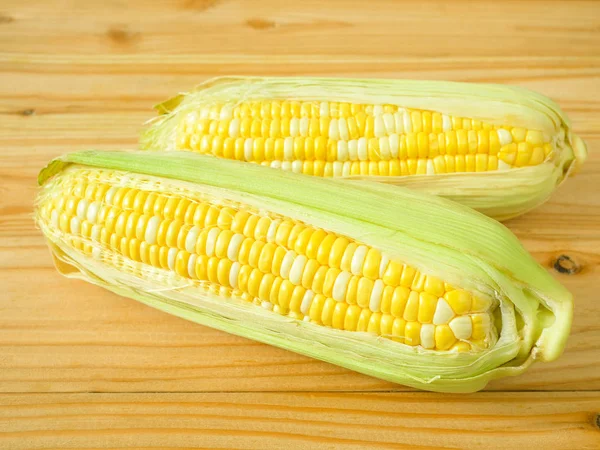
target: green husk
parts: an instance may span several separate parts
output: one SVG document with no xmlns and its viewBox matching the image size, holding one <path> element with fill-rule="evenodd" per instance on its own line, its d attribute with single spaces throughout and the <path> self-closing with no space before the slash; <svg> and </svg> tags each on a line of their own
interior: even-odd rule
<svg viewBox="0 0 600 450">
<path fill-rule="evenodd" d="M 357 181 L 367 180 L 408 187 L 452 199 L 499 220 L 504 220 L 521 214 L 543 203 L 559 185 L 585 161 L 587 152 L 584 142 L 571 132 L 569 119 L 554 102 L 542 95 L 519 87 L 499 85 L 432 81 L 291 77 L 287 78 L 263 77 L 223 77 L 209 80 L 188 93 L 182 93 L 154 107 L 160 115 L 151 121 L 141 136 L 140 143 L 142 150 L 175 150 L 175 134 L 178 123 L 188 113 L 203 105 L 215 103 L 261 100 L 302 100 L 390 104 L 411 108 L 436 111 L 446 114 L 472 118 L 498 125 L 508 125 L 540 130 L 552 137 L 555 150 L 553 159 L 537 166 L 495 172 L 400 176 L 350 176 L 345 179 Z"/>
<path fill-rule="evenodd" d="M 132 271 L 116 269 L 75 251 L 55 236 L 51 227 L 38 216 L 37 221 L 48 240 L 59 269 L 68 276 L 81 278 L 188 320 L 287 349 L 383 379 L 422 389 L 444 392 L 471 392 L 481 389 L 492 379 L 520 374 L 535 360 L 552 361 L 562 352 L 569 332 L 572 316 L 572 295 L 534 261 L 510 231 L 500 224 L 462 205 L 417 191 L 374 183 L 344 183 L 184 152 L 107 152 L 86 151 L 66 155 L 53 161 L 40 173 L 39 182 L 43 187 L 40 199 L 60 188 L 53 182 L 63 174 L 82 166 L 96 167 L 127 172 L 130 178 L 139 173 L 146 178 L 159 177 L 167 192 L 176 188 L 245 203 L 260 209 L 276 212 L 357 239 L 415 267 L 423 272 L 438 276 L 450 283 L 491 295 L 500 301 L 502 327 L 498 341 L 489 349 L 476 353 L 441 352 L 412 347 L 362 332 L 346 332 L 288 318 L 244 302 L 223 299 L 180 281 L 166 286 L 159 281 L 162 270 L 152 269 L 146 272 L 157 276 L 142 279 Z"/>
</svg>

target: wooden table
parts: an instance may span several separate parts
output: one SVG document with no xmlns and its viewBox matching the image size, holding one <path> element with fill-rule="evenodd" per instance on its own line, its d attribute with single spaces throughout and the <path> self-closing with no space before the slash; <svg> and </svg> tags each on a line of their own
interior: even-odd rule
<svg viewBox="0 0 600 450">
<path fill-rule="evenodd" d="M 0 448 L 169 448 L 211 447 L 274 448 L 495 448 L 600 449 L 600 301 L 600 3 L 591 1 L 556 2 L 382 1 L 276 1 L 204 0 L 150 1 L 2 0 L 0 16 Z M 136 146 L 136 135 L 144 121 L 153 116 L 150 106 L 213 75 L 250 74 L 398 77 L 511 83 L 534 89 L 555 98 L 573 119 L 574 129 L 589 143 L 590 161 L 544 206 L 508 224 L 538 260 L 576 295 L 573 331 L 565 355 L 555 363 L 535 365 L 525 376 L 492 382 L 486 392 L 460 396 L 416 392 L 297 355 L 180 320 L 82 282 L 66 280 L 55 272 L 42 237 L 31 221 L 37 171 L 53 156 L 81 148 L 115 149 Z M 558 274 L 552 267 L 561 254 L 571 258 L 579 270 L 573 275 Z"/>
</svg>

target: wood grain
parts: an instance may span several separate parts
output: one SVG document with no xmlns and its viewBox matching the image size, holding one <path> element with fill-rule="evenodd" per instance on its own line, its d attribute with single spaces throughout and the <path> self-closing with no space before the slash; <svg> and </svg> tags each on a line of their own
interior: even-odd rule
<svg viewBox="0 0 600 450">
<path fill-rule="evenodd" d="M 343 393 L 290 393 L 214 394 L 60 394 L 0 395 L 0 447 L 13 449 L 84 448 L 159 448 L 164 449 L 201 448 L 320 449 L 410 448 L 415 449 L 467 449 L 542 448 L 573 450 L 598 449 L 600 431 L 597 426 L 600 397 L 599 393 L 484 393 L 465 396 L 444 396 L 422 393 L 385 394 Z"/>
<path fill-rule="evenodd" d="M 590 449 L 600 447 L 597 415 L 600 410 L 600 302 L 600 195 L 600 3 L 595 1 L 542 1 L 346 0 L 289 2 L 237 0 L 103 0 L 4 0 L 0 5 L 0 393 L 0 448 L 276 448 L 535 448 Z M 537 260 L 576 295 L 574 326 L 565 354 L 555 363 L 536 365 L 523 376 L 491 382 L 488 392 L 463 397 L 398 391 L 407 389 L 300 356 L 186 322 L 83 283 L 62 278 L 54 271 L 44 241 L 31 220 L 38 170 L 55 155 L 82 148 L 116 149 L 135 146 L 141 125 L 153 115 L 151 105 L 213 76 L 240 74 L 394 77 L 508 83 L 534 89 L 555 99 L 572 118 L 574 130 L 588 142 L 591 156 L 578 175 L 559 189 L 545 206 L 507 223 Z M 573 276 L 556 272 L 555 263 L 560 256 L 568 256 L 579 269 Z"/>
</svg>

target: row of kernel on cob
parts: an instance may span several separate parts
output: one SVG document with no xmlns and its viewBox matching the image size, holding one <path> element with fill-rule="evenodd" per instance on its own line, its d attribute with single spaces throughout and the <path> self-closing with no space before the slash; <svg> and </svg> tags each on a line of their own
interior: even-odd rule
<svg viewBox="0 0 600 450">
<path fill-rule="evenodd" d="M 403 185 L 453 199 L 501 220 L 521 214 L 545 201 L 554 189 L 585 159 L 586 149 L 581 139 L 571 133 L 569 120 L 556 104 L 545 97 L 527 90 L 507 86 L 397 80 L 368 80 L 287 78 L 221 78 L 204 83 L 191 93 L 180 95 L 157 106 L 161 115 L 144 131 L 141 142 L 142 148 L 160 150 L 183 150 L 254 163 L 310 175 L 374 181 Z"/>
<path fill-rule="evenodd" d="M 193 152 L 78 152 L 57 159 L 41 172 L 36 221 L 46 236 L 60 272 L 82 278 L 181 317 L 304 354 L 391 381 L 433 391 L 466 392 L 482 389 L 490 379 L 520 373 L 536 359 L 552 360 L 561 353 L 571 325 L 572 296 L 538 265 L 505 227 L 465 207 L 421 191 L 433 191 L 461 201 L 460 189 L 472 190 L 471 206 L 493 203 L 493 207 L 479 209 L 498 216 L 510 216 L 540 200 L 542 184 L 547 195 L 585 152 L 582 143 L 571 135 L 563 115 L 555 134 L 551 133 L 548 111 L 517 126 L 497 125 L 493 115 L 481 117 L 487 109 L 461 104 L 454 115 L 442 104 L 437 111 L 420 95 L 399 91 L 404 103 L 362 85 L 353 89 L 364 94 L 352 102 L 350 82 L 228 79 L 207 84 L 198 92 L 163 105 L 170 112 L 144 132 L 145 146 Z M 526 200 L 495 196 L 491 184 L 518 188 L 525 178 L 511 176 L 519 171 L 536 170 L 541 166 L 549 180 L 528 183 L 538 190 L 521 190 Z M 475 171 L 486 159 L 485 173 L 440 176 L 441 167 Z M 339 182 L 312 175 L 342 176 L 361 174 L 363 183 Z M 415 189 L 364 182 L 366 178 L 411 186 Z M 445 103 L 466 92 L 449 90 Z M 518 152 L 527 145 L 530 149 L 527 161 Z M 524 117 L 509 108 L 504 117 Z M 514 143 L 517 149 L 514 161 L 507 156 Z M 492 113 L 495 100 L 487 98 Z M 284 170 L 267 170 L 261 164 Z M 405 182 L 420 177 L 421 183 Z"/>
</svg>

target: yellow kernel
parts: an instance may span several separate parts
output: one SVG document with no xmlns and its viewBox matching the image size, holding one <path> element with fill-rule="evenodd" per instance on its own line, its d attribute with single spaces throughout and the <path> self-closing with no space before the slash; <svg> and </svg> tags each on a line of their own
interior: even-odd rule
<svg viewBox="0 0 600 450">
<path fill-rule="evenodd" d="M 311 289 L 316 293 L 323 293 L 323 287 L 326 275 L 329 268 L 326 266 L 321 266 L 316 272 L 312 282 Z"/>
<path fill-rule="evenodd" d="M 390 261 L 385 271 L 382 279 L 385 284 L 391 286 L 397 286 L 400 284 L 403 271 L 403 265 L 394 261 Z"/>
<path fill-rule="evenodd" d="M 391 313 L 393 296 L 395 288 L 392 286 L 385 286 L 382 293 L 381 299 L 380 308 L 382 312 L 387 314 Z"/>
<path fill-rule="evenodd" d="M 413 321 L 414 322 L 407 322 L 404 331 L 405 338 L 405 342 L 407 345 L 416 346 L 420 344 L 420 338 L 421 324 Z"/>
<path fill-rule="evenodd" d="M 404 265 L 402 273 L 400 279 L 400 285 L 406 287 L 410 287 L 412 284 L 414 279 L 417 274 L 416 270 L 410 266 Z"/>
<path fill-rule="evenodd" d="M 419 304 L 419 293 L 415 291 L 411 291 L 408 297 L 408 299 L 404 309 L 403 318 L 408 322 L 412 322 L 418 320 Z"/>
<path fill-rule="evenodd" d="M 337 302 L 331 298 L 326 298 L 323 307 L 321 314 L 321 318 L 320 319 L 323 325 L 328 326 L 332 326 L 333 316 L 335 308 Z"/>
<path fill-rule="evenodd" d="M 347 303 L 341 302 L 336 302 L 333 314 L 331 325 L 334 328 L 339 329 L 343 329 L 347 310 L 349 306 Z"/>
<path fill-rule="evenodd" d="M 382 314 L 380 319 L 379 330 L 380 334 L 385 337 L 391 337 L 392 335 L 393 328 L 394 318 L 392 315 L 386 314 Z"/>
<path fill-rule="evenodd" d="M 358 281 L 357 294 L 357 303 L 360 307 L 365 308 L 369 308 L 369 302 L 372 290 L 374 285 L 373 281 L 367 278 L 363 277 Z"/>
<path fill-rule="evenodd" d="M 518 127 L 516 127 L 511 129 L 511 132 L 514 142 L 518 143 L 523 142 L 524 142 L 526 137 L 527 131 L 526 129 Z"/>
<path fill-rule="evenodd" d="M 329 268 L 325 276 L 323 287 L 323 294 L 328 297 L 332 297 L 333 293 L 333 287 L 336 280 L 341 271 L 338 269 L 333 268 Z"/>
<path fill-rule="evenodd" d="M 362 309 L 356 305 L 351 305 L 347 308 L 344 323 L 344 330 L 351 331 L 356 331 L 359 319 Z"/>
<path fill-rule="evenodd" d="M 364 261 L 362 270 L 363 276 L 373 280 L 379 279 L 379 272 L 382 256 L 378 250 L 370 248 L 367 254 Z"/>
<path fill-rule="evenodd" d="M 322 266 L 314 259 L 311 259 L 307 261 L 303 271 L 301 283 L 304 288 L 310 289 L 312 285 L 317 272 Z"/>
<path fill-rule="evenodd" d="M 419 305 L 418 316 L 417 320 L 421 323 L 431 323 L 437 306 L 438 297 L 429 293 L 425 292 L 421 292 L 419 295 Z"/>
<path fill-rule="evenodd" d="M 356 331 L 367 331 L 368 326 L 370 318 L 372 314 L 372 312 L 368 309 L 362 309 L 362 310 L 359 317 L 356 328 Z"/>
<path fill-rule="evenodd" d="M 425 280 L 424 287 L 424 291 L 433 295 L 439 297 L 443 296 L 445 292 L 444 283 L 439 279 L 433 276 L 427 276 Z"/>
<path fill-rule="evenodd" d="M 404 343 L 405 342 L 406 328 L 407 323 L 404 319 L 400 318 L 394 318 L 392 326 L 392 339 L 397 342 Z"/>
<path fill-rule="evenodd" d="M 321 318 L 324 305 L 326 300 L 325 296 L 321 294 L 317 294 L 313 299 L 310 307 L 309 314 L 310 320 L 321 324 Z"/>
<path fill-rule="evenodd" d="M 470 312 L 472 303 L 472 298 L 471 294 L 467 291 L 459 289 L 446 292 L 444 298 L 458 316 Z"/>
</svg>

